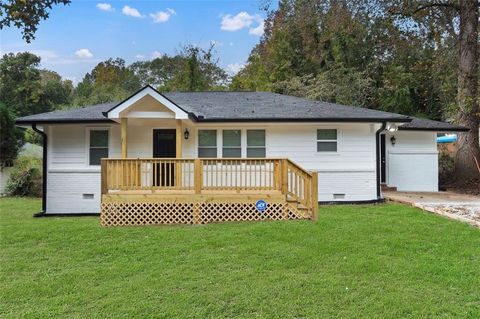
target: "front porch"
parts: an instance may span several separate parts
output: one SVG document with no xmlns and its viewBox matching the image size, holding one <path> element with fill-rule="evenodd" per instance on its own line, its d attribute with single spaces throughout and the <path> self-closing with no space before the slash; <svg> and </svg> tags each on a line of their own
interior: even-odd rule
<svg viewBox="0 0 480 319">
<path fill-rule="evenodd" d="M 307 172 L 288 159 L 259 158 L 255 159 L 223 159 L 213 158 L 203 159 L 169 158 L 131 159 L 102 159 L 101 168 L 101 223 L 105 225 L 174 224 L 199 224 L 228 221 L 281 220 L 292 219 L 317 219 L 317 172 Z M 263 208 L 259 201 L 263 201 L 267 205 Z"/>
</svg>

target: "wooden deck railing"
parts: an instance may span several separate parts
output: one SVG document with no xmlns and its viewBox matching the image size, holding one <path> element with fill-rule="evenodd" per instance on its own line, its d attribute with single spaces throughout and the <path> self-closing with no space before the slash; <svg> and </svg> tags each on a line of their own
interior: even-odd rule
<svg viewBox="0 0 480 319">
<path fill-rule="evenodd" d="M 101 176 L 102 194 L 112 193 L 124 191 L 189 191 L 196 194 L 207 192 L 212 193 L 253 191 L 260 193 L 276 191 L 286 195 L 290 200 L 294 200 L 305 207 L 317 207 L 317 174 L 308 172 L 288 159 L 257 158 L 253 159 L 229 159 L 219 158 L 197 159 L 161 159 L 157 158 L 145 159 L 101 159 Z"/>
</svg>

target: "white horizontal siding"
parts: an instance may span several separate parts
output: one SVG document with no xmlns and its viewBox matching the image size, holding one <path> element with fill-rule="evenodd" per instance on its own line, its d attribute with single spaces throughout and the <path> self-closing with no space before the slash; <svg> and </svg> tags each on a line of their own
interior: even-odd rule
<svg viewBox="0 0 480 319">
<path fill-rule="evenodd" d="M 436 138 L 436 132 L 410 131 L 400 131 L 386 134 L 386 140 L 387 182 L 388 186 L 396 187 L 400 191 L 424 191 L 433 192 L 438 191 L 438 156 Z M 391 144 L 391 136 L 395 136 L 395 145 Z"/>
<path fill-rule="evenodd" d="M 47 213 L 54 214 L 89 213 L 100 213 L 100 173 L 84 172 L 80 173 L 71 171 L 65 171 L 63 172 L 49 172 L 47 184 Z M 93 194 L 93 199 L 84 199 L 82 194 Z"/>
<path fill-rule="evenodd" d="M 318 179 L 318 194 L 319 201 L 366 201 L 376 199 L 376 176 L 375 171 L 355 171 L 345 172 L 339 171 L 333 172 L 319 172 Z M 337 193 L 338 198 L 333 197 Z"/>
</svg>

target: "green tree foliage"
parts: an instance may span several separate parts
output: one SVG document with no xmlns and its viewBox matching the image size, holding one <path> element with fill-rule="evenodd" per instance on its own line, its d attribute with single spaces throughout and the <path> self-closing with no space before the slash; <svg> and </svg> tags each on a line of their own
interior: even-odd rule
<svg viewBox="0 0 480 319">
<path fill-rule="evenodd" d="M 72 1 L 70 0 L 4 0 L 0 2 L 0 29 L 13 25 L 21 30 L 24 40 L 29 43 L 35 38 L 35 33 L 41 20 L 46 20 L 49 16 L 48 10 L 51 10 L 54 5 L 62 4 L 67 5 Z"/>
<path fill-rule="evenodd" d="M 23 143 L 22 137 L 22 133 L 19 129 L 15 127 L 14 119 L 13 115 L 7 107 L 2 103 L 0 103 L 0 169 L 7 166 L 11 166 L 14 160 L 17 156 L 19 149 Z"/>
<path fill-rule="evenodd" d="M 227 75 L 225 71 L 218 66 L 218 59 L 214 58 L 213 45 L 206 50 L 200 48 L 192 45 L 186 45 L 179 53 L 174 56 L 170 56 L 164 55 L 150 61 L 141 61 L 133 63 L 129 68 L 141 79 L 142 85 L 152 84 L 161 91 L 202 91 L 209 90 L 226 89 Z"/>
<path fill-rule="evenodd" d="M 78 85 L 75 92 L 75 104 L 80 105 L 95 104 L 121 100 L 124 99 L 136 91 L 141 88 L 141 82 L 134 72 L 127 67 L 124 60 L 120 58 L 111 59 L 98 63 L 91 72 L 86 74 L 82 80 Z"/>
<path fill-rule="evenodd" d="M 56 72 L 38 69 L 40 58 L 37 56 L 28 52 L 13 54 L 14 53 L 5 54 L 0 60 L 0 102 L 2 102 L 17 116 L 22 116 L 44 112 L 52 111 L 62 105 L 66 105 L 71 103 L 71 99 L 73 87 L 71 82 L 67 80 L 63 80 Z"/>
<path fill-rule="evenodd" d="M 387 7 L 382 1 L 281 0 L 277 9 L 269 12 L 265 25 L 265 33 L 260 42 L 252 51 L 245 67 L 232 79 L 231 90 L 266 90 L 302 96 L 336 103 L 356 105 L 413 115 L 441 119 L 446 106 L 455 103 L 456 86 L 454 37 L 450 34 L 451 29 L 446 27 L 441 34 L 406 27 L 407 21 L 398 19 L 391 12 L 393 5 Z"/>
</svg>

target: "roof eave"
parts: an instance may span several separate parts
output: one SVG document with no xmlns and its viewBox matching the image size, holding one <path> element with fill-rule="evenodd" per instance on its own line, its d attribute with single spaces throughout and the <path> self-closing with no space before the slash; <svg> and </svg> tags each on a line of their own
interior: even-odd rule
<svg viewBox="0 0 480 319">
<path fill-rule="evenodd" d="M 343 122 L 370 123 L 374 122 L 375 123 L 383 122 L 406 123 L 413 121 L 411 118 L 387 118 L 389 119 L 381 118 L 252 118 L 205 118 L 197 117 L 197 122 L 212 122 L 210 123 L 219 122 Z"/>
<path fill-rule="evenodd" d="M 466 132 L 470 131 L 470 129 L 461 127 L 455 128 L 425 128 L 405 127 L 398 127 L 399 130 L 408 131 L 422 131 L 441 132 Z"/>
<path fill-rule="evenodd" d="M 86 123 L 115 123 L 115 122 L 109 119 L 69 119 L 63 120 L 59 119 L 55 120 L 22 120 L 20 119 L 15 121 L 16 126 L 17 125 L 34 124 L 65 124 Z"/>
</svg>

